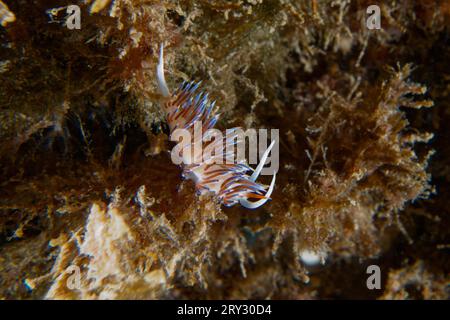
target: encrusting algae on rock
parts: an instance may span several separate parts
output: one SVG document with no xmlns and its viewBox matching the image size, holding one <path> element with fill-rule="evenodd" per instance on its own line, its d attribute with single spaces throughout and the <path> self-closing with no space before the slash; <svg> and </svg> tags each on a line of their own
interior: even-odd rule
<svg viewBox="0 0 450 320">
<path fill-rule="evenodd" d="M 411 4 L 399 0 L 380 4 L 382 15 L 380 31 L 365 28 L 367 1 L 300 1 L 281 0 L 259 1 L 113 1 L 0 1 L 0 172 L 0 299 L 322 299 L 326 298 L 445 299 L 448 276 L 450 149 L 448 68 L 450 11 L 446 2 Z M 155 73 L 158 64 L 160 42 L 165 44 L 165 70 L 169 89 L 189 79 L 203 79 L 202 86 L 220 105 L 221 117 L 214 126 L 222 130 L 235 127 L 279 129 L 279 169 L 270 201 L 252 211 L 240 206 L 224 207 L 214 191 L 197 195 L 195 182 L 182 177 L 179 169 L 171 160 L 170 126 L 161 107 L 164 102 Z M 49 23 L 48 9 L 79 5 L 81 14 L 81 29 L 69 30 L 64 24 L 65 10 L 59 10 L 54 23 Z M 366 268 L 375 263 L 384 271 L 381 290 L 366 289 Z M 270 177 L 260 177 L 262 184 L 270 185 Z"/>
</svg>

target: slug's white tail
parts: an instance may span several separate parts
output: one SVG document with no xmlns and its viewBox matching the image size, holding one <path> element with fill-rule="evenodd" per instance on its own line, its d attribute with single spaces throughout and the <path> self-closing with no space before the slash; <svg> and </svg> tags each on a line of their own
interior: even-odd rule
<svg viewBox="0 0 450 320">
<path fill-rule="evenodd" d="M 164 97 L 169 97 L 170 93 L 165 79 L 164 70 L 164 59 L 163 55 L 164 53 L 164 45 L 161 43 L 160 47 L 159 60 L 157 67 L 156 74 L 159 89 L 161 93 Z"/>
</svg>

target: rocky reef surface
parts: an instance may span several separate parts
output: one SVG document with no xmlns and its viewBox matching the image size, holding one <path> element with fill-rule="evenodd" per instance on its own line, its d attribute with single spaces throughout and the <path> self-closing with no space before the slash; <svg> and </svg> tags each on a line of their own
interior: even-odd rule
<svg viewBox="0 0 450 320">
<path fill-rule="evenodd" d="M 198 1 L 114 0 L 1 0 L 0 13 L 0 299 L 312 299 L 335 298 L 394 299 L 445 299 L 449 297 L 450 125 L 450 5 L 448 1 L 380 1 L 381 30 L 366 27 L 368 1 L 358 0 L 231 0 Z M 184 80 L 202 80 L 202 86 L 217 103 L 221 116 L 217 128 L 279 128 L 280 167 L 272 200 L 256 210 L 221 206 L 213 194 L 197 195 L 192 181 L 182 179 L 180 168 L 171 162 L 171 147 L 155 76 L 160 42 L 165 44 L 166 78 L 173 89 Z M 378 264 L 383 279 L 380 290 L 368 290 L 366 267 Z M 69 29 L 67 24 L 69 4 L 80 7 L 80 29 Z M 307 264 L 307 254 L 321 260 L 316 265 Z"/>
</svg>

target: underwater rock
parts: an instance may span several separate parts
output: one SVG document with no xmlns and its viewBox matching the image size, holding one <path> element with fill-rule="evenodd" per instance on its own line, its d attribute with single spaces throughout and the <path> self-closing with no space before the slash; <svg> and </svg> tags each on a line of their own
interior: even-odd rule
<svg viewBox="0 0 450 320">
<path fill-rule="evenodd" d="M 450 153 L 449 146 L 449 42 L 450 8 L 446 2 L 422 1 L 419 5 L 399 0 L 381 4 L 381 29 L 366 29 L 368 1 L 223 1 L 152 1 L 134 0 L 49 1 L 1 0 L 0 5 L 0 172 L 0 299 L 321 299 L 328 298 L 407 299 L 445 299 L 448 270 Z M 199 81 L 220 108 L 221 117 L 215 126 L 221 130 L 232 127 L 278 129 L 280 166 L 271 200 L 254 211 L 238 206 L 225 208 L 213 193 L 196 194 L 195 183 L 182 177 L 180 168 L 170 160 L 171 143 L 155 72 L 160 42 L 165 46 L 165 71 L 170 89 L 188 80 Z M 367 264 L 379 265 L 384 276 L 381 290 L 365 289 Z M 67 6 L 76 4 L 80 9 L 80 29 L 67 29 Z M 270 184 L 270 177 L 260 177 L 261 184 Z"/>
</svg>

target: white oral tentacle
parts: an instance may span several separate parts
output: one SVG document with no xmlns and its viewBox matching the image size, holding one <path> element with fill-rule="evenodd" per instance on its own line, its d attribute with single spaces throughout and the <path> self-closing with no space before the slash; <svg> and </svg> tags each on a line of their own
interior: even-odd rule
<svg viewBox="0 0 450 320">
<path fill-rule="evenodd" d="M 272 181 L 266 194 L 265 195 L 266 198 L 264 199 L 259 200 L 255 202 L 252 202 L 247 199 L 242 199 L 239 201 L 242 206 L 249 209 L 255 209 L 263 205 L 269 200 L 274 188 L 276 177 L 276 173 L 274 173 Z"/>
<path fill-rule="evenodd" d="M 169 97 L 170 93 L 165 79 L 164 70 L 164 62 L 163 51 L 164 45 L 161 43 L 160 47 L 159 60 L 157 67 L 157 80 L 159 89 L 161 93 L 164 97 Z"/>
<path fill-rule="evenodd" d="M 275 143 L 275 140 L 273 140 L 270 145 L 264 153 L 257 167 L 253 173 L 250 178 L 250 180 L 255 181 L 258 177 L 260 173 L 264 166 L 269 154 Z"/>
<path fill-rule="evenodd" d="M 276 177 L 276 173 L 275 171 L 270 185 L 265 195 L 265 199 L 262 199 L 255 202 L 252 202 L 247 199 L 242 199 L 239 201 L 242 206 L 249 209 L 255 209 L 261 206 L 266 203 L 269 199 L 273 191 L 275 183 Z M 264 153 L 257 167 L 254 171 L 250 178 L 250 180 L 254 181 L 255 182 L 263 168 L 270 152 L 275 144 L 275 140 L 273 140 L 270 145 Z"/>
</svg>

